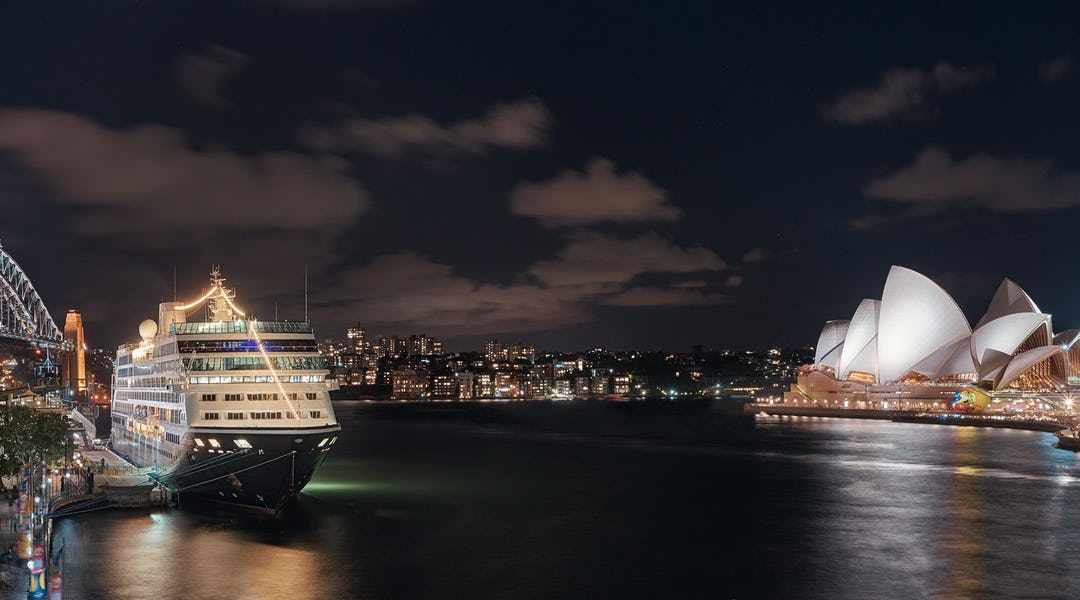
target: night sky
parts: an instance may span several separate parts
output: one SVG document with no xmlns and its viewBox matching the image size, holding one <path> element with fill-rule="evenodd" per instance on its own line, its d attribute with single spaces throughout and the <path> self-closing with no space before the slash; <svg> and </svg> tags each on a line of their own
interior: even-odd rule
<svg viewBox="0 0 1080 600">
<path fill-rule="evenodd" d="M 1080 210 L 1079 7 L 1068 3 L 900 3 L 893 7 L 854 3 L 460 2 L 441 0 L 230 0 L 50 2 L 6 3 L 0 21 L 0 241 L 26 270 L 60 325 L 69 307 L 83 311 L 90 344 L 109 347 L 136 337 L 137 324 L 172 296 L 175 266 L 180 300 L 197 297 L 212 263 L 220 263 L 243 306 L 263 318 L 303 319 L 304 264 L 309 270 L 311 318 L 319 337 L 341 337 L 347 324 L 359 321 L 373 334 L 425 333 L 445 339 L 450 350 L 476 349 L 486 337 L 530 342 L 542 349 L 802 346 L 814 343 L 823 320 L 849 317 L 862 297 L 879 297 L 889 265 L 905 265 L 929 275 L 951 292 L 974 323 L 1003 276 L 1017 280 L 1061 329 L 1080 326 L 1075 258 Z"/>
</svg>

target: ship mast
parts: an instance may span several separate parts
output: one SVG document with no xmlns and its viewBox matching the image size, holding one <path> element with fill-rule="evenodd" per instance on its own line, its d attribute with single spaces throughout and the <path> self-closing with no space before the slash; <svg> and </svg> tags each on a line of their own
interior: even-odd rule
<svg viewBox="0 0 1080 600">
<path fill-rule="evenodd" d="M 232 300 L 236 297 L 235 291 L 225 287 L 226 278 L 221 275 L 220 265 L 213 265 L 210 274 L 211 289 L 216 289 L 220 292 L 211 296 L 207 301 L 207 320 L 216 322 L 233 321 L 238 319 Z"/>
</svg>

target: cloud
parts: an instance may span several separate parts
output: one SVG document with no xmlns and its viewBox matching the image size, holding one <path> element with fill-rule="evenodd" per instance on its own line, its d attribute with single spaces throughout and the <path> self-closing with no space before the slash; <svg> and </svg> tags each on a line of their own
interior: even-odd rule
<svg viewBox="0 0 1080 600">
<path fill-rule="evenodd" d="M 35 178 L 36 182 L 58 195 L 56 200 L 73 208 L 63 213 L 78 233 L 118 238 L 137 236 L 142 242 L 153 244 L 172 234 L 226 229 L 306 231 L 335 232 L 369 208 L 368 195 L 360 183 L 348 174 L 342 161 L 285 152 L 270 152 L 248 156 L 220 147 L 196 149 L 182 131 L 149 123 L 126 129 L 111 129 L 79 115 L 50 110 L 0 109 L 0 149 Z"/>
<path fill-rule="evenodd" d="M 724 285 L 728 287 L 736 287 L 741 286 L 744 281 L 743 275 L 732 274 L 724 281 Z"/>
<path fill-rule="evenodd" d="M 768 255 L 765 250 L 759 247 L 755 247 L 744 254 L 741 259 L 741 262 L 746 263 L 751 263 L 760 262 L 766 259 Z"/>
<path fill-rule="evenodd" d="M 844 124 L 858 125 L 887 120 L 897 117 L 915 115 L 925 108 L 933 97 L 950 93 L 994 78 L 995 70 L 991 65 L 983 65 L 970 68 L 954 66 L 947 62 L 940 62 L 928 70 L 913 68 L 897 68 L 885 71 L 876 85 L 856 88 L 844 93 L 830 103 L 821 107 L 820 111 L 824 118 Z"/>
<path fill-rule="evenodd" d="M 1066 54 L 1043 63 L 1039 66 L 1038 71 L 1039 77 L 1044 83 L 1051 84 L 1059 81 L 1069 74 L 1073 67 L 1073 59 L 1071 55 Z"/>
<path fill-rule="evenodd" d="M 250 56 L 218 44 L 211 44 L 199 52 L 189 52 L 182 55 L 177 62 L 174 74 L 176 83 L 188 96 L 201 105 L 217 110 L 225 110 L 233 107 L 233 103 L 223 94 L 223 88 L 227 80 L 249 64 Z"/>
<path fill-rule="evenodd" d="M 908 206 L 918 215 L 938 213 L 951 206 L 983 208 L 994 212 L 1011 213 L 1050 211 L 1080 206 L 1080 172 L 1057 170 L 1052 161 L 1023 158 L 1000 158 L 985 154 L 978 154 L 956 161 L 942 148 L 930 145 L 917 155 L 913 164 L 869 183 L 863 190 L 866 196 Z"/>
<path fill-rule="evenodd" d="M 638 275 L 649 273 L 689 273 L 703 271 L 714 271 L 727 268 L 727 264 L 712 251 L 701 246 L 680 247 L 652 232 L 635 238 L 624 239 L 595 233 L 581 233 L 572 237 L 570 243 L 560 251 L 556 259 L 540 261 L 529 267 L 528 272 L 544 284 L 552 286 L 575 285 L 595 283 L 627 283 Z"/>
<path fill-rule="evenodd" d="M 442 158 L 483 154 L 494 148 L 525 149 L 539 147 L 546 143 L 552 117 L 546 105 L 536 97 L 527 97 L 513 102 L 493 104 L 480 118 L 458 121 L 443 125 L 426 116 L 415 114 L 377 119 L 352 118 L 331 126 L 308 124 L 297 130 L 297 137 L 302 144 L 313 149 L 337 151 L 356 150 L 387 158 L 397 158 L 410 155 L 432 158 Z"/>
<path fill-rule="evenodd" d="M 583 173 L 568 170 L 545 182 L 520 184 L 510 193 L 510 209 L 512 213 L 537 219 L 544 225 L 550 227 L 586 225 L 607 222 L 671 221 L 680 218 L 683 213 L 679 208 L 669 203 L 668 193 L 637 172 L 617 173 L 614 164 L 608 159 L 596 157 L 589 160 Z"/>
<path fill-rule="evenodd" d="M 712 294 L 696 290 L 682 289 L 671 289 L 652 287 L 633 287 L 603 300 L 603 305 L 631 307 L 651 307 L 662 306 L 666 307 L 712 305 L 724 303 L 729 299 L 725 296 L 720 294 Z"/>
<path fill-rule="evenodd" d="M 659 264 L 655 259 L 650 267 L 628 269 L 622 265 L 615 265 L 616 274 L 604 271 L 600 262 L 594 264 L 597 270 L 582 268 L 537 281 L 529 281 L 525 273 L 515 283 L 503 285 L 477 282 L 455 273 L 451 267 L 414 252 L 405 251 L 378 257 L 366 264 L 341 270 L 332 300 L 317 307 L 320 314 L 342 325 L 362 315 L 369 328 L 420 330 L 444 336 L 526 332 L 552 329 L 592 321 L 598 306 L 665 307 L 717 304 L 726 301 L 726 296 L 706 291 L 704 280 L 669 286 L 627 286 L 634 272 L 682 270 L 686 267 Z M 605 243 L 593 238 L 571 242 L 565 257 L 584 249 L 581 244 L 591 244 L 595 248 Z M 624 247 L 648 248 L 655 243 L 647 237 L 645 243 L 633 240 L 623 241 Z M 668 259 L 678 258 L 680 250 L 671 246 Z M 538 269 L 549 276 L 558 270 Z M 706 262 L 716 265 L 716 259 Z"/>
<path fill-rule="evenodd" d="M 341 285 L 335 294 L 337 321 L 344 323 L 361 314 L 370 327 L 413 327 L 442 335 L 479 335 L 507 331 L 520 332 L 533 331 L 589 321 L 593 318 L 587 309 L 591 298 L 618 290 L 615 286 L 595 285 L 548 287 L 528 284 L 498 285 L 477 283 L 454 273 L 452 268 L 411 252 L 402 252 L 379 257 L 365 265 L 348 269 L 341 273 Z"/>
</svg>

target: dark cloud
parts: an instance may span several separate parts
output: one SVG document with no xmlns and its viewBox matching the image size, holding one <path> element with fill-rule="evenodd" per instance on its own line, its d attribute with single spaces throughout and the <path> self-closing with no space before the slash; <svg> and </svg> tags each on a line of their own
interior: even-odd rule
<svg viewBox="0 0 1080 600">
<path fill-rule="evenodd" d="M 711 250 L 700 246 L 681 247 L 655 233 L 650 233 L 634 238 L 622 238 L 595 233 L 580 233 L 572 237 L 570 243 L 559 252 L 556 259 L 537 262 L 527 270 L 545 285 L 557 286 L 593 283 L 625 283 L 644 273 L 687 273 L 727 269 L 727 264 Z"/>
<path fill-rule="evenodd" d="M 567 170 L 549 181 L 519 184 L 510 194 L 510 209 L 512 213 L 538 219 L 543 225 L 551 227 L 585 225 L 606 222 L 671 221 L 682 217 L 682 211 L 668 201 L 668 193 L 637 172 L 617 173 L 612 161 L 597 156 L 588 162 L 583 173 Z"/>
<path fill-rule="evenodd" d="M 721 304 L 729 300 L 725 295 L 708 293 L 697 290 L 679 288 L 675 289 L 652 287 L 633 287 L 603 300 L 603 304 L 613 306 L 638 307 L 670 307 L 712 305 Z"/>
<path fill-rule="evenodd" d="M 821 114 L 827 119 L 845 124 L 858 125 L 887 120 L 897 117 L 919 114 L 935 96 L 943 95 L 994 78 L 995 71 L 992 66 L 956 67 L 947 62 L 940 62 L 930 69 L 910 68 L 897 68 L 886 71 L 875 85 L 856 88 L 844 93 L 830 103 L 820 108 Z"/>
<path fill-rule="evenodd" d="M 353 321 L 359 316 L 373 328 L 417 329 L 440 335 L 478 335 L 501 332 L 528 332 L 589 321 L 592 317 L 588 310 L 590 298 L 616 291 L 618 287 L 600 284 L 548 287 L 529 284 L 501 285 L 478 283 L 454 273 L 451 267 L 412 252 L 402 252 L 379 257 L 367 264 L 341 272 L 341 283 L 334 296 L 337 307 L 326 311 L 338 324 Z"/>
<path fill-rule="evenodd" d="M 471 154 L 483 154 L 495 148 L 526 149 L 545 145 L 552 120 L 550 112 L 544 103 L 535 97 L 528 97 L 512 102 L 494 104 L 480 118 L 458 121 L 444 125 L 426 116 L 418 114 L 375 119 L 352 118 L 331 126 L 308 124 L 298 129 L 297 136 L 301 143 L 313 149 L 339 151 L 354 150 L 388 158 L 416 155 L 423 157 L 445 158 Z"/>
<path fill-rule="evenodd" d="M 448 336 L 477 335 L 548 330 L 593 321 L 595 308 L 602 305 L 633 307 L 670 307 L 716 304 L 726 301 L 726 296 L 708 292 L 706 281 L 644 286 L 628 285 L 636 276 L 648 273 L 668 274 L 722 269 L 725 265 L 714 253 L 701 247 L 681 248 L 654 234 L 624 240 L 597 234 L 581 234 L 570 241 L 555 260 L 538 261 L 512 283 L 503 285 L 477 282 L 455 273 L 452 267 L 410 251 L 381 256 L 363 265 L 342 270 L 332 296 L 335 300 L 318 309 L 327 319 L 343 325 L 361 316 L 371 327 L 402 330 L 415 329 Z"/>
<path fill-rule="evenodd" d="M 1073 67 L 1073 59 L 1071 55 L 1066 54 L 1047 61 L 1039 66 L 1038 73 L 1041 80 L 1045 83 L 1049 84 L 1058 82 L 1067 76 L 1071 71 Z"/>
<path fill-rule="evenodd" d="M 741 258 L 741 262 L 748 263 L 760 262 L 766 259 L 768 256 L 767 252 L 763 249 L 759 247 L 755 247 L 745 253 Z"/>
<path fill-rule="evenodd" d="M 734 274 L 726 278 L 724 285 L 728 287 L 736 287 L 741 286 L 744 281 L 743 276 Z"/>
<path fill-rule="evenodd" d="M 0 148 L 56 195 L 59 201 L 80 209 L 69 212 L 70 224 L 78 234 L 115 237 L 138 236 L 151 245 L 173 233 L 228 229 L 337 232 L 369 208 L 368 195 L 360 183 L 348 174 L 345 164 L 331 157 L 316 158 L 290 152 L 271 152 L 248 156 L 221 147 L 193 148 L 187 135 L 177 129 L 149 124 L 123 129 L 111 129 L 79 115 L 50 110 L 0 109 Z"/>
<path fill-rule="evenodd" d="M 956 161 L 942 148 L 930 145 L 917 155 L 913 164 L 869 183 L 863 190 L 866 196 L 909 206 L 917 216 L 939 212 L 950 206 L 973 207 L 1004 213 L 1048 211 L 1080 206 L 1080 172 L 1058 170 L 1052 161 L 1023 158 L 1001 158 L 985 154 L 978 154 Z"/>
<path fill-rule="evenodd" d="M 174 74 L 177 85 L 190 97 L 198 103 L 209 108 L 220 110 L 232 108 L 233 104 L 224 94 L 223 89 L 228 79 L 247 66 L 251 60 L 248 55 L 218 44 L 211 44 L 199 52 L 189 52 L 182 55 L 177 62 Z"/>
</svg>

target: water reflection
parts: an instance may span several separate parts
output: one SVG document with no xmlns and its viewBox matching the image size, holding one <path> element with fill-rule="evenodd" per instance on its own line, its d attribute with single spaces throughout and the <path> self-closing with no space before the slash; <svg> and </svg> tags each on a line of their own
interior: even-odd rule
<svg viewBox="0 0 1080 600">
<path fill-rule="evenodd" d="M 93 513 L 61 521 L 56 534 L 66 540 L 68 597 L 93 599 L 310 598 L 757 598 L 1077 597 L 1080 586 L 1080 504 L 1073 501 L 1080 479 L 1077 457 L 1048 447 L 1052 436 L 1042 433 L 823 419 L 758 419 L 755 424 L 701 412 L 638 412 L 591 407 L 486 406 L 475 414 L 405 413 L 409 408 L 344 405 L 337 412 L 349 427 L 300 504 L 281 518 L 271 519 L 189 508 L 158 513 Z"/>
</svg>

